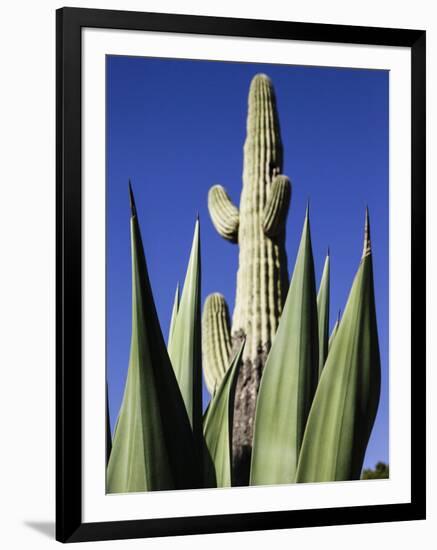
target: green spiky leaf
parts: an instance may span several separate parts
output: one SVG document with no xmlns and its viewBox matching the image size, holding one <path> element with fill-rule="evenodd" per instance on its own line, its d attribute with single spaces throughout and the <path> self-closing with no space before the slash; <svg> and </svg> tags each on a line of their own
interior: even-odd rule
<svg viewBox="0 0 437 550">
<path fill-rule="evenodd" d="M 330 352 L 334 340 L 338 331 L 338 330 L 340 323 L 341 316 L 341 312 L 339 310 L 338 315 L 338 316 L 335 324 L 332 330 L 330 337 L 329 336 L 328 353 Z"/>
<path fill-rule="evenodd" d="M 380 395 L 380 361 L 374 295 L 372 260 L 370 245 L 368 218 L 366 214 L 365 241 L 363 255 L 351 289 L 344 313 L 320 379 L 308 420 L 300 455 L 296 480 L 302 482 L 334 481 L 359 479 L 366 449 L 376 414 Z"/>
<path fill-rule="evenodd" d="M 295 268 L 277 332 L 272 344 L 261 379 L 256 409 L 250 480 L 250 485 L 290 483 L 294 481 L 299 451 L 307 418 L 317 382 L 318 368 L 318 343 L 317 310 L 315 280 L 308 211 L 307 211 Z"/>
<path fill-rule="evenodd" d="M 204 422 L 204 435 L 208 451 L 214 465 L 216 485 L 218 487 L 228 487 L 232 486 L 232 470 L 231 466 L 232 444 L 231 440 L 233 420 L 233 410 L 235 390 L 244 345 L 243 341 L 238 352 L 234 357 L 211 401 Z"/>
<path fill-rule="evenodd" d="M 330 257 L 328 252 L 325 262 L 317 299 L 318 319 L 319 345 L 319 378 L 323 368 L 328 354 L 329 338 L 329 318 L 330 296 Z"/>
<path fill-rule="evenodd" d="M 170 359 L 182 394 L 193 431 L 197 447 L 200 453 L 202 434 L 202 377 L 201 354 L 201 318 L 200 309 L 201 277 L 200 244 L 200 238 L 199 221 L 197 220 L 195 226 L 193 241 L 182 293 L 169 348 Z"/>
<path fill-rule="evenodd" d="M 179 307 L 179 302 L 180 298 L 179 293 L 179 283 L 177 283 L 174 299 L 171 318 L 169 330 L 168 340 L 168 344 L 167 348 L 170 349 L 172 346 L 172 341 L 177 315 Z"/>
<path fill-rule="evenodd" d="M 188 416 L 166 348 L 159 323 L 150 285 L 134 200 L 131 191 L 132 311 L 132 329 L 130 358 L 123 399 L 114 436 L 107 472 L 107 490 L 111 493 L 163 490 L 198 487 L 201 483 L 201 471 L 194 449 L 192 432 Z"/>
</svg>

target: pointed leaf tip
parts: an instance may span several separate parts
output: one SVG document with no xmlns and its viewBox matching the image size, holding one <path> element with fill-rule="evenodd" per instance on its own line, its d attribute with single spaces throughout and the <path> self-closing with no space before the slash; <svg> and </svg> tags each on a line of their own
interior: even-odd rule
<svg viewBox="0 0 437 550">
<path fill-rule="evenodd" d="M 308 203 L 306 208 L 303 226 L 302 237 L 308 234 L 310 227 L 309 208 L 309 203 Z"/>
<path fill-rule="evenodd" d="M 359 479 L 367 446 L 377 412 L 380 394 L 380 360 L 371 256 L 361 261 L 353 282 L 340 324 L 336 326 L 332 336 L 331 347 L 318 385 L 305 428 L 305 432 L 300 452 L 295 482 L 341 481 Z"/>
<path fill-rule="evenodd" d="M 250 476 L 250 485 L 264 485 L 293 483 L 304 430 L 318 378 L 319 355 L 318 344 L 318 323 L 317 300 L 313 258 L 310 234 L 309 221 L 306 217 L 294 269 L 278 328 L 266 361 L 260 383 L 256 406 Z"/>
<path fill-rule="evenodd" d="M 241 363 L 241 359 L 244 347 L 244 342 L 242 342 L 237 352 L 233 357 L 220 383 L 215 385 L 214 396 L 209 406 L 207 415 L 204 421 L 204 435 L 206 445 L 214 466 L 216 482 L 217 487 L 232 487 L 232 475 L 231 438 L 233 422 L 233 407 L 235 396 L 236 384 Z"/>
<path fill-rule="evenodd" d="M 363 250 L 362 257 L 363 258 L 371 254 L 371 246 L 370 229 L 369 214 L 368 207 L 366 207 L 365 216 L 364 238 Z"/>
<path fill-rule="evenodd" d="M 129 189 L 129 196 L 131 212 L 131 216 L 133 217 L 137 215 L 136 207 L 135 202 L 133 191 L 131 183 L 131 180 L 129 179 L 128 187 Z"/>
<path fill-rule="evenodd" d="M 197 239 L 200 232 L 200 219 L 198 213 L 195 220 L 194 229 L 193 242 Z"/>
<path fill-rule="evenodd" d="M 122 403 L 114 435 L 107 473 L 107 492 L 112 493 L 139 492 L 153 490 L 170 490 L 200 486 L 200 462 L 193 446 L 193 435 L 183 399 L 167 353 L 157 315 L 146 264 L 139 223 L 134 217 L 130 227 L 131 239 L 132 281 L 132 328 L 129 364 Z"/>
<path fill-rule="evenodd" d="M 174 326 L 168 350 L 173 367 L 186 407 L 187 412 L 194 432 L 196 446 L 199 450 L 201 446 L 202 397 L 201 390 L 201 327 L 200 302 L 201 288 L 200 249 L 199 226 L 196 220 L 189 258 Z"/>
</svg>

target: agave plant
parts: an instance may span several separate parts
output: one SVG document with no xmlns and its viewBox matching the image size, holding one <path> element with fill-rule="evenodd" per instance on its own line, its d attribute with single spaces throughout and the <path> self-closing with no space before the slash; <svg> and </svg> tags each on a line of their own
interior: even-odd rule
<svg viewBox="0 0 437 550">
<path fill-rule="evenodd" d="M 316 289 L 310 230 L 309 213 L 307 208 L 302 236 L 295 266 L 283 313 L 262 375 L 256 410 L 250 483 L 253 485 L 283 483 L 290 483 L 294 481 L 298 458 L 307 419 L 317 384 L 319 355 Z"/>
<path fill-rule="evenodd" d="M 296 476 L 296 482 L 351 480 L 360 478 L 364 456 L 378 407 L 380 391 L 380 361 L 375 306 L 369 216 L 366 209 L 364 246 L 361 261 L 353 283 L 340 325 L 328 355 L 310 411 L 301 448 Z"/>
<path fill-rule="evenodd" d="M 187 408 L 189 398 L 183 396 L 163 339 L 151 290 L 133 193 L 130 187 L 131 207 L 132 296 L 132 333 L 130 359 L 123 399 L 113 439 L 107 470 L 107 490 L 111 493 L 200 487 L 203 483 L 201 462 L 194 430 Z M 192 284 L 189 277 L 187 288 Z M 181 372 L 184 366 L 181 359 Z"/>
<path fill-rule="evenodd" d="M 366 449 L 378 407 L 380 388 L 380 361 L 375 306 L 369 214 L 366 209 L 363 252 L 344 311 L 329 336 L 330 280 L 330 254 L 326 257 L 322 276 L 317 292 L 310 229 L 310 214 L 307 206 L 298 253 L 290 283 L 288 277 L 285 247 L 285 223 L 291 196 L 291 184 L 282 172 L 282 151 L 273 85 L 266 75 L 257 75 L 251 83 L 241 202 L 238 211 L 221 185 L 212 188 L 207 199 L 213 224 L 224 238 L 240 245 L 240 262 L 237 279 L 237 298 L 231 326 L 226 299 L 218 292 L 207 297 L 200 316 L 201 276 L 200 226 L 197 219 L 182 293 L 176 288 L 167 348 L 163 340 L 148 276 L 135 201 L 130 187 L 131 207 L 132 277 L 132 330 L 131 351 L 124 396 L 114 433 L 107 469 L 107 488 L 110 493 L 166 489 L 293 483 L 359 479 Z M 202 367 L 206 384 L 213 397 L 202 416 Z M 265 159 L 264 169 L 259 163 L 259 158 Z"/>
<path fill-rule="evenodd" d="M 239 350 L 233 359 L 212 399 L 204 418 L 204 432 L 206 445 L 214 467 L 215 484 L 219 487 L 229 487 L 233 485 L 232 480 L 232 443 L 233 409 L 235 394 L 236 384 L 244 346 L 244 341 L 240 346 Z"/>
</svg>

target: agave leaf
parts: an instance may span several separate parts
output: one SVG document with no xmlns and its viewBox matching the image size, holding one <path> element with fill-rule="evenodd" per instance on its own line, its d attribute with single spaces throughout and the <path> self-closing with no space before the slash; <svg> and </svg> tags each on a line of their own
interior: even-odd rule
<svg viewBox="0 0 437 550">
<path fill-rule="evenodd" d="M 171 361 L 183 398 L 197 444 L 200 450 L 202 435 L 202 378 L 201 355 L 201 329 L 200 296 L 201 274 L 199 220 L 196 220 L 191 251 L 180 302 L 170 344 L 168 349 Z"/>
<path fill-rule="evenodd" d="M 328 350 L 328 354 L 331 349 L 332 344 L 337 334 L 340 323 L 341 315 L 341 311 L 339 310 L 336 322 L 332 330 L 331 334 L 329 338 Z"/>
<path fill-rule="evenodd" d="M 203 414 L 203 426 L 205 426 L 206 419 L 207 419 L 209 411 L 211 407 L 211 404 L 217 392 L 217 384 L 215 384 L 214 387 L 213 392 Z"/>
<path fill-rule="evenodd" d="M 300 455 L 296 480 L 300 482 L 335 481 L 359 479 L 361 472 L 365 452 L 376 414 L 380 395 L 380 360 L 374 294 L 372 261 L 368 215 L 366 211 L 365 238 L 363 255 L 351 289 L 340 326 L 334 340 L 321 376 L 308 420 Z"/>
<path fill-rule="evenodd" d="M 204 422 L 204 435 L 207 449 L 214 465 L 216 485 L 218 487 L 228 487 L 232 486 L 232 470 L 231 466 L 232 444 L 231 439 L 232 435 L 233 415 L 233 410 L 235 390 L 244 345 L 243 341 L 238 352 L 234 357 L 211 401 Z"/>
<path fill-rule="evenodd" d="M 107 472 L 107 491 L 112 493 L 199 487 L 201 482 L 199 463 L 194 452 L 193 437 L 189 420 L 173 369 L 169 359 L 158 319 L 151 289 L 133 195 L 131 190 L 132 307 L 132 330 L 130 358 L 124 394 L 115 432 Z"/>
<path fill-rule="evenodd" d="M 172 346 L 172 339 L 174 331 L 178 309 L 179 309 L 179 302 L 180 298 L 179 293 L 179 283 L 177 283 L 174 299 L 170 324 L 168 339 L 168 348 L 169 350 Z"/>
<path fill-rule="evenodd" d="M 213 399 L 213 397 L 212 395 L 203 413 L 203 425 L 204 425 L 208 416 L 209 411 L 211 403 Z"/>
<path fill-rule="evenodd" d="M 313 257 L 312 253 L 308 209 L 307 210 L 299 250 L 285 305 L 275 337 L 262 374 L 256 409 L 250 479 L 250 485 L 290 483 L 294 481 L 300 447 L 318 376 L 318 337 L 316 292 Z"/>
<path fill-rule="evenodd" d="M 330 296 L 330 261 L 329 250 L 325 262 L 317 299 L 318 319 L 319 347 L 319 378 L 320 376 L 328 354 L 329 336 L 329 318 Z"/>
</svg>

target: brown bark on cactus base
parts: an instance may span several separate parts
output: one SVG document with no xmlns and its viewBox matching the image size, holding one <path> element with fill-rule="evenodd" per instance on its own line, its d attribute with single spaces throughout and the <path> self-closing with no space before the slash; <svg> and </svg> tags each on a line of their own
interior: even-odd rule
<svg viewBox="0 0 437 550">
<path fill-rule="evenodd" d="M 260 347 L 258 356 L 253 361 L 249 359 L 244 360 L 241 366 L 237 382 L 234 405 L 232 443 L 232 486 L 249 486 L 251 456 L 256 402 L 262 371 L 269 351 Z M 233 343 L 234 349 L 244 336 L 242 333 L 234 336 Z"/>
</svg>

